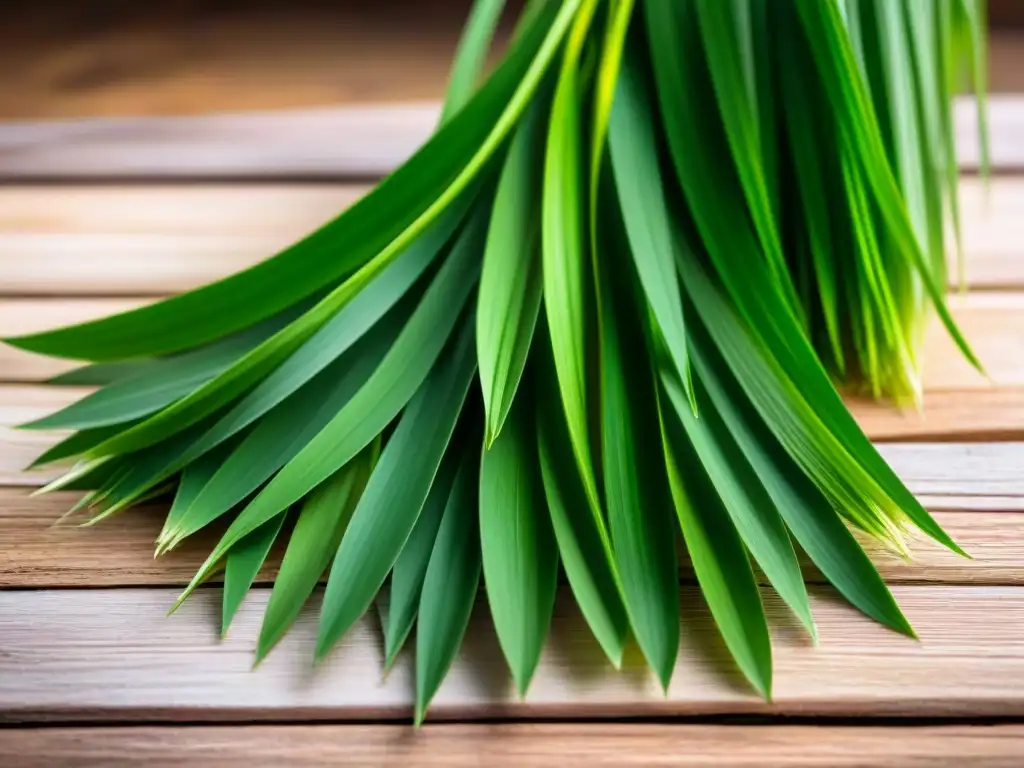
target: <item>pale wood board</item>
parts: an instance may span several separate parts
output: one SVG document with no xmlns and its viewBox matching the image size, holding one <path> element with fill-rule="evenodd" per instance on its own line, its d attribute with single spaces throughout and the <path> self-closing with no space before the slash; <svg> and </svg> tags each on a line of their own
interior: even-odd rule
<svg viewBox="0 0 1024 768">
<path fill-rule="evenodd" d="M 48 768 L 55 765 L 104 768 L 144 764 L 151 767 L 248 768 L 255 765 L 322 766 L 375 766 L 401 768 L 524 768 L 563 768 L 567 766 L 667 766 L 689 768 L 787 768 L 821 766 L 832 768 L 937 768 L 957 763 L 978 768 L 1018 768 L 1024 749 L 1024 729 L 1021 725 L 892 727 L 809 725 L 750 725 L 742 726 L 651 724 L 504 723 L 498 724 L 430 724 L 414 732 L 400 725 L 370 725 L 62 727 L 0 730 L 0 752 L 8 755 L 8 768 Z"/>
<path fill-rule="evenodd" d="M 1024 717 L 1024 587 L 895 586 L 892 592 L 921 638 L 917 642 L 880 627 L 837 599 L 829 589 L 813 589 L 812 604 L 821 642 L 816 647 L 773 595 L 764 594 L 773 634 L 774 664 L 773 703 L 762 702 L 739 680 L 695 587 L 681 587 L 682 640 L 672 680 L 666 693 L 633 650 L 619 673 L 608 667 L 565 588 L 559 591 L 550 635 L 525 700 L 515 696 L 484 606 L 478 605 L 461 651 L 436 697 L 430 714 L 437 719 L 625 716 L 743 713 L 867 716 Z M 4 627 L 0 665 L 0 719 L 108 720 L 323 719 L 361 720 L 409 717 L 414 672 L 407 653 L 383 678 L 378 623 L 372 612 L 359 621 L 321 665 L 311 665 L 317 615 L 312 604 L 269 657 L 252 670 L 254 644 L 269 590 L 257 588 L 250 592 L 225 640 L 218 640 L 220 591 L 200 590 L 171 618 L 165 616 L 176 592 L 156 589 L 0 591 L 0 626 Z"/>
<path fill-rule="evenodd" d="M 187 185 L 175 186 L 0 187 L 0 280 L 0 295 L 54 295 L 141 296 L 177 293 L 237 272 L 277 253 L 336 216 L 367 192 L 367 185 Z"/>
<path fill-rule="evenodd" d="M 390 173 L 425 142 L 438 124 L 439 104 L 435 102 L 328 107 L 269 112 L 234 113 L 171 117 L 110 117 L 38 122 L 15 122 L 0 126 L 0 180 L 59 180 L 112 178 L 173 179 L 281 179 L 332 180 L 377 177 Z M 1017 138 L 1024 127 L 1024 100 L 1015 95 L 993 95 L 988 102 L 991 166 L 1002 172 L 1024 169 L 1024 150 Z M 960 169 L 971 172 L 979 167 L 980 157 L 975 100 L 970 97 L 957 97 L 953 121 Z"/>
<path fill-rule="evenodd" d="M 1024 388 L 1024 358 L 1020 353 L 1024 329 L 1024 292 L 1007 291 L 1001 292 L 978 291 L 948 297 L 952 314 L 986 368 L 989 380 L 975 371 L 958 351 L 942 325 L 934 317 L 928 326 L 923 355 L 923 377 L 925 391 L 989 389 L 994 385 L 1005 388 Z M 27 297 L 5 298 L 0 295 L 0 338 L 39 331 L 94 319 L 140 306 L 153 299 L 82 297 Z M 28 382 L 44 380 L 76 366 L 75 362 L 50 358 L 21 351 L 5 345 L 0 345 L 0 382 Z"/>
<path fill-rule="evenodd" d="M 31 498 L 28 489 L 0 488 L 0 583 L 0 588 L 54 588 L 88 586 L 183 586 L 189 582 L 225 530 L 222 524 L 211 525 L 159 560 L 153 557 L 154 544 L 166 514 L 166 505 L 149 504 L 114 517 L 95 526 L 81 527 L 77 518 L 59 522 L 79 496 L 71 492 Z M 1024 511 L 941 511 L 934 512 L 937 522 L 974 558 L 966 559 L 923 539 L 913 543 L 913 560 L 906 560 L 882 548 L 876 542 L 860 537 L 884 577 L 892 583 L 923 583 L 1024 585 Z M 257 582 L 270 583 L 276 574 L 282 553 L 280 547 L 273 550 Z M 822 583 L 824 577 L 804 560 L 808 582 Z M 679 573 L 684 580 L 693 580 L 692 568 L 684 554 Z"/>
<path fill-rule="evenodd" d="M 899 410 L 889 404 L 850 398 L 847 403 L 864 432 L 878 443 L 905 442 L 950 442 L 1013 441 L 1024 440 L 1024 388 L 1008 389 L 975 389 L 927 392 L 924 411 Z M 43 468 L 29 472 L 22 471 L 43 452 L 68 434 L 63 431 L 16 430 L 15 426 L 40 418 L 80 398 L 85 390 L 74 388 L 0 384 L 0 485 L 38 485 L 53 479 L 59 472 L 57 468 Z"/>
<path fill-rule="evenodd" d="M 238 271 L 272 255 L 311 232 L 351 205 L 370 188 L 365 184 L 269 185 L 192 183 L 176 185 L 0 185 L 0 289 L 0 295 L 156 296 L 187 290 Z M 994 177 L 988 190 L 978 178 L 963 177 L 960 194 L 967 287 L 974 288 L 1024 289 L 1024 265 L 1019 257 L 1024 235 L 1024 178 Z M 950 276 L 956 281 L 955 248 L 950 238 Z"/>
</svg>

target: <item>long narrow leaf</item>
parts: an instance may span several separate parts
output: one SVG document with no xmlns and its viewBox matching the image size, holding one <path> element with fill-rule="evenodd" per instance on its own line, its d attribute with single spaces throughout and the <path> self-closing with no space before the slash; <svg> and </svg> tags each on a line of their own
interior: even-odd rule
<svg viewBox="0 0 1024 768">
<path fill-rule="evenodd" d="M 414 720 L 417 725 L 422 722 L 428 707 L 457 653 L 467 628 L 476 596 L 481 572 L 481 556 L 475 495 L 477 480 L 475 452 L 467 450 L 456 474 L 427 567 L 419 602 L 418 631 L 416 645 L 416 695 Z"/>
<path fill-rule="evenodd" d="M 482 455 L 479 488 L 479 514 L 483 571 L 490 610 L 500 645 L 520 695 L 524 695 L 538 663 L 540 652 L 549 628 L 555 598 L 558 556 L 550 521 L 544 510 L 544 498 L 533 448 L 532 424 L 529 418 L 517 418 L 514 413 L 500 435 Z"/>
<path fill-rule="evenodd" d="M 406 408 L 398 425 L 384 449 L 343 537 L 332 567 L 322 608 L 317 641 L 317 656 L 322 658 L 367 609 L 393 566 L 417 521 L 453 432 L 476 369 L 472 317 L 463 316 L 461 329 L 448 350 Z"/>
</svg>

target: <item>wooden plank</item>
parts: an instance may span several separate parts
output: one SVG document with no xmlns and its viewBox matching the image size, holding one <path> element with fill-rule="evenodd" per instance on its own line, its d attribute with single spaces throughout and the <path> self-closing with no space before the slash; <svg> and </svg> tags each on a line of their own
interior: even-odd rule
<svg viewBox="0 0 1024 768">
<path fill-rule="evenodd" d="M 990 167 L 997 172 L 1018 172 L 1024 168 L 1024 146 L 1020 140 L 1024 132 L 1024 100 L 1017 94 L 994 94 L 989 96 L 987 104 L 989 124 L 989 153 Z M 954 130 L 957 158 L 961 171 L 970 172 L 979 170 L 981 157 L 976 104 L 973 98 L 958 97 L 954 107 Z"/>
<path fill-rule="evenodd" d="M 0 293 L 11 295 L 63 295 L 141 296 L 174 294 L 232 274 L 276 253 L 333 218 L 365 193 L 367 185 L 225 186 L 192 185 L 163 187 L 41 187 L 9 186 L 0 188 L 0 251 L 12 257 L 0 260 Z"/>
<path fill-rule="evenodd" d="M 392 101 L 441 97 L 461 26 L 469 13 L 470 0 L 391 0 L 384 4 L 363 0 L 326 4 L 312 0 L 294 0 L 286 5 L 259 0 L 237 3 L 108 4 L 77 13 L 51 0 L 0 4 L 0 26 L 5 32 L 5 64 L 20 74 L 0 95 L 0 119 L 133 114 L 180 114 L 364 102 L 368 99 Z M 499 28 L 499 48 L 510 25 Z"/>
<path fill-rule="evenodd" d="M 1024 438 L 1024 388 L 998 389 L 936 390 L 927 392 L 924 412 L 900 411 L 892 406 L 859 399 L 847 400 L 852 412 L 868 436 L 878 443 L 897 442 L 979 442 L 987 440 L 1019 440 Z M 26 473 L 20 471 L 47 449 L 67 434 L 60 431 L 19 430 L 16 426 L 42 417 L 82 397 L 90 389 L 33 385 L 0 385 L 0 485 L 38 485 L 55 476 L 55 470 L 47 469 Z"/>
<path fill-rule="evenodd" d="M 926 390 L 923 410 L 898 410 L 888 403 L 880 403 L 859 398 L 847 400 L 847 404 L 863 430 L 875 441 L 958 441 L 973 442 L 1024 439 L 1024 389 L 1016 388 L 999 389 Z"/>
<path fill-rule="evenodd" d="M 697 725 L 618 723 L 499 723 L 493 724 L 431 724 L 413 732 L 405 725 L 365 725 L 68 727 L 9 729 L 0 731 L 0 751 L 16 759 L 11 768 L 40 768 L 61 765 L 108 767 L 126 765 L 249 768 L 255 762 L 293 766 L 418 766 L 440 768 L 562 768 L 567 765 L 672 766 L 694 768 L 744 768 L 814 766 L 837 768 L 936 766 L 959 763 L 984 768 L 1018 768 L 1024 749 L 1024 725 L 975 726 L 961 725 L 914 727 L 803 725 Z"/>
<path fill-rule="evenodd" d="M 1020 356 L 1021 342 L 1024 337 L 1024 294 L 1012 292 L 977 292 L 964 295 L 951 295 L 948 302 L 952 315 L 987 371 L 988 379 L 973 369 L 957 349 L 942 325 L 933 318 L 928 327 L 923 349 L 923 380 L 925 391 L 987 389 L 994 385 L 1003 388 L 1024 387 L 1024 357 Z"/>
<path fill-rule="evenodd" d="M 223 277 L 270 256 L 322 225 L 363 195 L 369 187 L 364 184 L 329 184 L 315 185 L 187 184 L 183 185 L 105 185 L 69 186 L 11 185 L 0 187 L 0 251 L 16 257 L 0 260 L 0 293 L 11 295 L 110 295 L 141 296 L 175 293 Z M 974 288 L 1024 289 L 1024 266 L 1019 254 L 1024 237 L 1024 178 L 996 177 L 987 193 L 980 179 L 964 176 L 960 190 L 967 286 Z M 951 248 L 950 275 L 958 274 Z"/>
<path fill-rule="evenodd" d="M 76 519 L 58 522 L 79 496 L 70 492 L 31 498 L 27 489 L 0 488 L 0 542 L 0 588 L 58 588 L 82 586 L 183 586 L 189 582 L 223 533 L 224 527 L 216 524 L 189 539 L 179 548 L 156 560 L 153 556 L 154 543 L 166 513 L 166 506 L 153 503 L 114 517 L 94 527 L 80 527 Z M 882 549 L 876 542 L 864 541 L 884 577 L 891 582 L 1006 585 L 1024 584 L 1024 511 L 935 511 L 936 520 L 974 559 L 964 559 L 926 540 L 914 543 L 914 559 L 908 561 Z M 274 551 L 257 582 L 268 583 L 274 578 L 282 552 Z M 820 574 L 808 565 L 807 579 L 815 583 L 824 582 Z M 681 565 L 681 579 L 692 580 L 692 571 L 688 563 Z"/>
<path fill-rule="evenodd" d="M 431 715 L 437 719 L 624 716 L 744 713 L 856 716 L 922 716 L 1021 717 L 1024 710 L 1024 587 L 894 586 L 893 593 L 920 636 L 919 643 L 874 624 L 824 590 L 811 598 L 821 643 L 814 647 L 774 595 L 764 595 L 774 638 L 774 696 L 771 705 L 759 700 L 736 676 L 695 588 L 681 588 L 682 640 L 673 678 L 665 694 L 636 653 L 630 653 L 620 674 L 610 670 L 564 589 L 557 599 L 550 638 L 529 691 L 522 701 L 514 693 L 485 610 L 478 605 L 462 650 L 435 699 Z M 218 638 L 220 595 L 215 589 L 198 591 L 173 618 L 164 616 L 176 593 L 157 589 L 0 591 L 0 720 L 105 720 L 328 719 L 357 720 L 409 717 L 413 669 L 407 653 L 384 678 L 376 617 L 363 618 L 321 665 L 311 666 L 316 627 L 315 605 L 301 615 L 293 630 L 258 668 L 252 670 L 253 648 L 269 590 L 252 590 L 225 640 Z"/>
<path fill-rule="evenodd" d="M 1019 214 L 1024 208 L 1024 179 L 1012 176 L 993 177 L 987 185 L 977 177 L 961 176 L 959 192 L 966 283 L 968 287 L 1006 290 L 1024 286 L 1024 261 L 1021 257 L 1024 240 L 1024 218 Z M 951 253 L 949 267 L 950 279 L 956 281 L 957 269 L 955 254 Z M 1019 133 L 1024 138 L 1024 124 Z"/>
<path fill-rule="evenodd" d="M 0 338 L 28 333 L 82 322 L 133 309 L 148 301 L 136 298 L 52 298 L 40 299 L 0 298 Z M 21 351 L 0 343 L 0 382 L 42 381 L 73 368 L 80 364 L 73 361 L 51 358 Z"/>
<path fill-rule="evenodd" d="M 1024 336 L 1024 292 L 973 292 L 965 295 L 950 295 L 949 302 L 954 316 L 986 368 L 990 380 L 979 374 L 964 360 L 940 324 L 933 319 L 929 326 L 924 347 L 924 387 L 928 392 L 981 389 L 989 389 L 994 385 L 1003 388 L 1024 388 L 1024 358 L 1020 354 L 1020 341 Z M 38 298 L 0 298 L 0 338 L 38 331 L 93 319 L 141 305 L 145 300 L 124 298 Z M 52 359 L 19 351 L 0 343 L 0 382 L 27 382 L 40 381 L 76 366 L 74 362 Z"/>
<path fill-rule="evenodd" d="M 0 178 L 8 181 L 92 179 L 299 179 L 338 180 L 384 176 L 393 170 L 427 140 L 437 124 L 439 109 L 437 102 L 406 104 L 325 107 L 274 112 L 236 113 L 173 117 L 118 117 L 75 119 L 52 122 L 15 122 L 0 126 Z M 1002 172 L 1024 168 L 1024 147 L 1018 139 L 1024 129 L 1024 101 L 1016 95 L 995 95 L 988 101 L 992 166 Z M 969 97 L 957 98 L 954 118 L 958 160 L 963 171 L 978 168 L 979 154 L 975 101 Z"/>
<path fill-rule="evenodd" d="M 469 0 L 356 0 L 327 4 L 313 0 L 294 0 L 286 5 L 263 1 L 240 3 L 113 4 L 100 6 L 101 12 L 74 12 L 58 0 L 0 4 L 0 26 L 5 32 L 5 65 L 17 74 L 0 93 L 0 120 L 33 117 L 65 118 L 92 115 L 204 113 L 214 109 L 229 111 L 352 103 L 371 99 L 395 101 L 441 97 L 456 41 L 469 9 Z M 1020 37 L 998 25 L 1020 19 L 1019 0 L 989 0 L 993 31 L 990 42 L 991 87 L 996 91 L 1024 91 Z M 507 4 L 516 10 L 523 2 L 514 0 Z"/>
</svg>

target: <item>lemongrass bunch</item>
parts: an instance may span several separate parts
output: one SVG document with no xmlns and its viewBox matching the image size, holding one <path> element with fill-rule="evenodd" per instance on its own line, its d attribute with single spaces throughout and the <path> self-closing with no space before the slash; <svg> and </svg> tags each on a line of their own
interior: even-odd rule
<svg viewBox="0 0 1024 768">
<path fill-rule="evenodd" d="M 26 428 L 75 430 L 36 463 L 77 462 L 49 488 L 81 489 L 80 510 L 96 522 L 155 496 L 173 499 L 156 548 L 163 553 L 217 520 L 230 524 L 181 599 L 223 569 L 224 631 L 275 543 L 285 551 L 258 638 L 260 659 L 279 641 L 326 572 L 316 655 L 323 657 L 384 593 L 386 665 L 392 663 L 415 626 L 416 720 L 420 719 L 458 649 L 482 579 L 498 639 L 520 693 L 526 690 L 548 630 L 560 569 L 610 665 L 619 667 L 629 634 L 665 686 L 675 665 L 679 628 L 677 541 L 680 537 L 724 642 L 754 690 L 771 695 L 771 646 L 755 566 L 813 637 L 815 627 L 796 551 L 801 549 L 842 595 L 868 616 L 902 633 L 913 632 L 850 529 L 859 529 L 903 552 L 905 531 L 916 530 L 958 549 L 879 456 L 841 402 L 836 385 L 917 402 L 922 327 L 933 307 L 969 360 L 975 361 L 945 309 L 947 230 L 958 233 L 952 94 L 966 71 L 984 88 L 983 7 L 974 0 L 572 0 L 528 2 L 500 65 L 477 86 L 503 2 L 477 0 L 458 50 L 440 127 L 419 151 L 352 208 L 276 256 L 226 279 L 129 313 L 7 341 L 21 349 L 91 362 L 54 383 L 100 386 L 96 392 Z"/>
</svg>

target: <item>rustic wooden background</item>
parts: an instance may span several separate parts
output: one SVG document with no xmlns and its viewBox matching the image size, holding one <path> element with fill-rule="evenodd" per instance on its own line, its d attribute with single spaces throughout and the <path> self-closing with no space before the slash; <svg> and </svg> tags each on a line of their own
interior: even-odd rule
<svg viewBox="0 0 1024 768">
<path fill-rule="evenodd" d="M 990 372 L 989 381 L 968 369 L 938 327 L 929 337 L 924 415 L 851 400 L 858 419 L 897 471 L 974 559 L 964 560 L 923 543 L 910 563 L 879 552 L 876 559 L 922 639 L 898 638 L 863 619 L 820 585 L 813 590 L 821 643 L 812 648 L 770 597 L 776 648 L 775 700 L 769 705 L 754 698 L 733 675 L 687 570 L 682 571 L 683 644 L 671 687 L 665 695 L 633 658 L 625 675 L 609 674 L 565 594 L 558 604 L 552 637 L 526 700 L 515 699 L 484 611 L 479 611 L 464 650 L 434 703 L 435 722 L 414 733 L 408 726 L 413 675 L 408 658 L 382 680 L 377 629 L 365 620 L 323 667 L 312 670 L 313 619 L 310 613 L 258 670 L 249 669 L 272 562 L 243 606 L 227 640 L 216 639 L 219 590 L 204 588 L 172 619 L 163 615 L 216 537 L 214 530 L 156 562 L 151 555 L 161 510 L 138 509 L 92 529 L 54 524 L 75 496 L 29 497 L 48 476 L 21 469 L 56 437 L 11 429 L 84 393 L 40 384 L 66 366 L 5 348 L 0 354 L 0 764 L 16 766 L 151 764 L 226 765 L 735 765 L 740 766 L 1021 765 L 1024 752 L 1024 220 L 1024 98 L 1024 34 L 1015 30 L 1024 2 L 992 3 L 1000 29 L 992 39 L 996 173 L 987 189 L 973 173 L 969 104 L 962 104 L 963 209 L 970 292 L 950 297 L 956 316 Z M 312 3 L 170 2 L 155 9 L 124 1 L 75 6 L 41 0 L 0 6 L 0 264 L 0 336 L 110 313 L 212 280 L 266 256 L 351 203 L 428 132 L 466 2 L 357 2 L 326 10 Z"/>
</svg>

